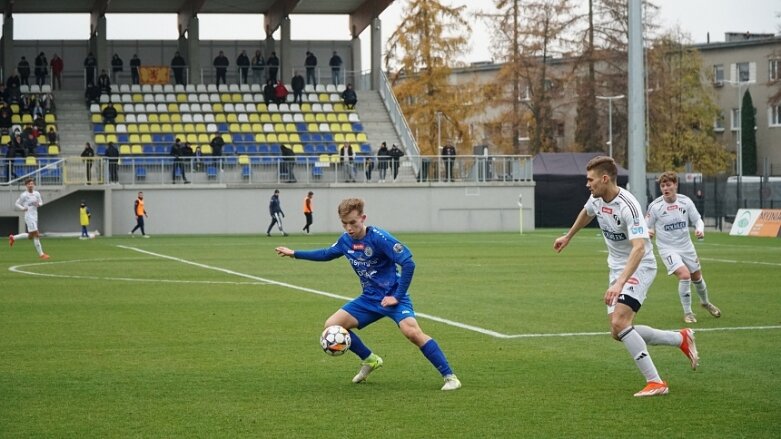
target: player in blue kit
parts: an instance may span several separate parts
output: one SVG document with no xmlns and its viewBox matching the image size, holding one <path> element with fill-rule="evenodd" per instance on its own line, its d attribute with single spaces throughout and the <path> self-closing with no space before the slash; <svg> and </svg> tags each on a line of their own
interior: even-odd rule
<svg viewBox="0 0 781 439">
<path fill-rule="evenodd" d="M 394 320 L 403 334 L 420 349 L 423 354 L 443 376 L 445 383 L 441 389 L 445 391 L 460 389 L 461 383 L 451 369 L 444 354 L 435 340 L 423 332 L 416 319 L 411 299 L 408 294 L 415 267 L 412 255 L 408 248 L 387 232 L 379 228 L 365 225 L 364 203 L 362 199 L 348 198 L 339 203 L 338 212 L 345 232 L 331 247 L 306 251 L 278 247 L 274 250 L 281 256 L 314 261 L 328 261 L 345 256 L 358 276 L 362 289 L 362 294 L 346 304 L 327 319 L 324 326 L 340 325 L 349 331 L 352 339 L 350 350 L 362 360 L 361 368 L 352 381 L 358 383 L 365 381 L 370 373 L 382 366 L 383 360 L 366 346 L 352 329 L 361 329 L 385 316 Z M 397 265 L 401 267 L 401 273 L 397 273 Z"/>
</svg>

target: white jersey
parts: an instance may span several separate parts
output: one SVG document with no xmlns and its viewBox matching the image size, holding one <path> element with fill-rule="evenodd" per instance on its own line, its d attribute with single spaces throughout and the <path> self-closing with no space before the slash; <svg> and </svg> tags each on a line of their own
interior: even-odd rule
<svg viewBox="0 0 781 439">
<path fill-rule="evenodd" d="M 644 239 L 644 253 L 638 268 L 651 268 L 656 269 L 656 260 L 653 254 L 653 247 L 650 241 L 647 226 L 638 202 L 632 194 L 621 187 L 619 193 L 611 202 L 606 202 L 602 199 L 591 196 L 584 207 L 587 214 L 591 217 L 596 216 L 608 249 L 608 265 L 611 270 L 624 270 L 632 249 L 631 239 Z"/>
<path fill-rule="evenodd" d="M 40 193 L 37 191 L 30 192 L 25 190 L 19 197 L 15 204 L 16 208 L 20 210 L 25 210 L 25 221 L 37 221 L 38 217 L 38 209 L 43 203 Z"/>
<path fill-rule="evenodd" d="M 649 205 L 646 217 L 649 229 L 655 229 L 656 243 L 660 253 L 694 250 L 689 231 L 689 225 L 695 225 L 701 228 L 701 217 L 692 200 L 685 195 L 677 194 L 675 202 L 669 203 L 662 197 L 657 198 Z"/>
</svg>

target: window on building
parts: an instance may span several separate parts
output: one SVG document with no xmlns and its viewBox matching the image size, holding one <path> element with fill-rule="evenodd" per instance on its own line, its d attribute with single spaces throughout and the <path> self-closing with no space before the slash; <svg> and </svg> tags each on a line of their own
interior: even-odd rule
<svg viewBox="0 0 781 439">
<path fill-rule="evenodd" d="M 746 82 L 750 80 L 750 63 L 744 62 L 746 63 L 738 63 L 736 64 L 738 79 L 738 81 L 742 82 Z"/>
<path fill-rule="evenodd" d="M 781 127 L 781 105 L 770 106 L 768 110 L 769 114 L 769 126 L 774 127 Z"/>
<path fill-rule="evenodd" d="M 736 131 L 740 129 L 740 123 L 741 125 L 740 116 L 740 110 L 737 108 L 733 108 L 731 111 L 731 129 L 732 131 Z"/>
<path fill-rule="evenodd" d="M 770 59 L 768 65 L 769 70 L 768 73 L 768 77 L 770 81 L 774 81 L 781 80 L 781 58 L 774 59 Z"/>
<path fill-rule="evenodd" d="M 724 66 L 721 64 L 717 65 L 713 65 L 714 84 L 722 85 L 724 80 L 725 80 L 724 73 Z"/>
<path fill-rule="evenodd" d="M 723 112 L 720 112 L 718 116 L 715 118 L 714 123 L 714 130 L 718 132 L 720 132 L 724 131 L 725 127 L 724 125 L 725 119 Z"/>
</svg>

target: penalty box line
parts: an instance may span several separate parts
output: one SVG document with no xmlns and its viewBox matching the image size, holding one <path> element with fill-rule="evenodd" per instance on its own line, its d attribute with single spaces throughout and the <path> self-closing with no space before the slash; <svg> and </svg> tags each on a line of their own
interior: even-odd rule
<svg viewBox="0 0 781 439">
<path fill-rule="evenodd" d="M 352 298 L 331 293 L 265 278 L 232 270 L 191 261 L 173 256 L 165 255 L 129 246 L 117 245 L 121 248 L 152 256 L 198 267 L 273 285 L 336 299 L 347 301 L 352 300 Z M 447 325 L 502 339 L 555 337 L 600 336 L 609 335 L 609 332 L 583 332 L 561 333 L 546 333 L 506 334 L 480 327 L 450 320 L 425 313 L 416 312 L 416 316 Z M 739 327 L 705 328 L 695 329 L 696 332 L 715 331 L 762 330 L 781 329 L 781 325 L 773 326 L 749 326 Z"/>
</svg>

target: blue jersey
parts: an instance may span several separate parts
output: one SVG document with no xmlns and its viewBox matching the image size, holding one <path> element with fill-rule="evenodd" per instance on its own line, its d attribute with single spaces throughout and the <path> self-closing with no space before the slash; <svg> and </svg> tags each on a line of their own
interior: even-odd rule
<svg viewBox="0 0 781 439">
<path fill-rule="evenodd" d="M 294 256 L 298 259 L 317 261 L 326 261 L 345 256 L 360 280 L 363 295 L 375 300 L 381 300 L 386 296 L 391 295 L 399 299 L 407 295 L 415 267 L 412 255 L 408 248 L 386 231 L 372 226 L 367 226 L 365 238 L 356 241 L 345 232 L 331 247 L 317 250 L 305 251 L 295 251 Z M 397 265 L 401 267 L 401 273 L 397 273 Z"/>
</svg>

